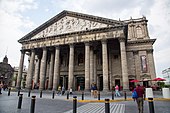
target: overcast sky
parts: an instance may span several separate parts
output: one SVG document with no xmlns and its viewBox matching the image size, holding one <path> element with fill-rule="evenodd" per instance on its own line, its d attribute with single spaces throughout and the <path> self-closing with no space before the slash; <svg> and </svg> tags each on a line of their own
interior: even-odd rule
<svg viewBox="0 0 170 113">
<path fill-rule="evenodd" d="M 104 17 L 117 20 L 121 19 L 122 20 L 126 20 L 131 18 L 129 17 L 136 18 L 140 18 L 144 15 L 148 20 L 148 25 L 150 37 L 152 39 L 157 39 L 154 45 L 154 54 L 157 76 L 162 76 L 162 70 L 166 69 L 166 68 L 170 67 L 170 0 L 0 0 L 0 60 L 1 62 L 6 54 L 7 54 L 10 63 L 13 67 L 19 65 L 21 45 L 17 41 L 25 35 L 46 21 L 59 13 L 64 10 L 68 10 L 93 15 Z M 25 66 L 28 63 L 25 61 Z M 27 60 L 27 58 L 24 59 Z"/>
</svg>

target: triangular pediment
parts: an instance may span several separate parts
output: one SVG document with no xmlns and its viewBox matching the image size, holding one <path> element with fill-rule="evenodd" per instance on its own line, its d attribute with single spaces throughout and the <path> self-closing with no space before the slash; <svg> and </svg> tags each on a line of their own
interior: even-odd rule
<svg viewBox="0 0 170 113">
<path fill-rule="evenodd" d="M 99 28 L 109 27 L 122 24 L 120 21 L 116 21 L 111 19 L 108 19 L 100 17 L 89 15 L 78 13 L 68 11 L 64 11 L 54 17 L 37 28 L 19 40 L 19 42 L 21 42 L 25 40 L 35 39 L 58 35 L 63 34 L 75 32 L 89 30 Z"/>
</svg>

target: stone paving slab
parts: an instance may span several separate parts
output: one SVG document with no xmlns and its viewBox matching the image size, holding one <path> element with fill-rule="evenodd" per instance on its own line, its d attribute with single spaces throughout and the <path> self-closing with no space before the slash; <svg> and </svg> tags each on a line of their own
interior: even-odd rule
<svg viewBox="0 0 170 113">
<path fill-rule="evenodd" d="M 11 96 L 7 96 L 7 91 L 3 91 L 2 94 L 1 96 L 0 94 L 0 113 L 30 113 L 30 109 L 31 97 L 32 95 L 36 95 L 36 102 L 35 113 L 63 113 L 69 111 L 73 109 L 72 101 L 73 95 L 70 95 L 70 99 L 68 100 L 66 100 L 66 95 L 62 96 L 55 95 L 55 97 L 56 98 L 52 99 L 52 93 L 45 93 L 44 91 L 42 98 L 39 97 L 39 93 L 37 92 L 32 92 L 30 97 L 28 97 L 28 93 L 26 92 L 20 92 L 24 94 L 23 97 L 22 109 L 21 110 L 17 109 L 18 99 L 17 92 L 11 92 Z M 111 96 L 107 95 L 106 96 L 102 96 L 100 101 L 97 101 L 97 98 L 94 98 L 89 95 L 85 95 L 85 99 L 88 100 L 95 100 L 96 103 L 92 102 L 87 103 L 87 101 L 85 103 L 85 101 L 77 104 L 78 108 L 87 104 L 100 104 L 104 105 L 104 99 L 106 98 L 110 98 L 111 102 L 110 104 L 114 104 L 118 105 L 119 104 L 123 104 L 126 106 L 125 109 L 125 113 L 137 113 L 137 107 L 136 102 L 131 100 L 125 101 L 123 101 L 124 97 L 123 96 L 119 97 L 115 97 L 115 100 L 113 101 L 111 100 Z M 156 113 L 169 113 L 170 109 L 169 104 L 170 106 L 170 100 L 166 99 L 163 99 L 156 98 L 154 102 L 155 112 Z M 147 99 L 145 102 L 144 100 L 144 113 L 149 113 L 149 107 Z M 77 98 L 79 102 L 81 99 L 81 95 L 77 95 L 78 98 Z M 121 99 L 123 100 L 121 101 L 117 101 Z M 102 113 L 100 112 L 95 112 L 98 113 Z M 110 113 L 114 113 L 113 111 Z"/>
<path fill-rule="evenodd" d="M 105 111 L 105 104 L 103 103 L 90 103 L 86 104 L 77 108 L 77 113 L 104 113 Z M 110 106 L 110 113 L 125 113 L 125 104 L 115 104 L 111 103 Z M 64 112 L 67 113 L 73 113 L 73 110 L 69 110 L 71 111 Z"/>
</svg>

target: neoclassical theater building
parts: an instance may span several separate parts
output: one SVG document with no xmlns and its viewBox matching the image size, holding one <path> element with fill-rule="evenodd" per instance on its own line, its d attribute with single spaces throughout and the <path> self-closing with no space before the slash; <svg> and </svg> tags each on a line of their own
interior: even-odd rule
<svg viewBox="0 0 170 113">
<path fill-rule="evenodd" d="M 52 18 L 17 41 L 22 44 L 20 62 L 17 80 L 17 88 L 21 88 L 21 84 L 22 74 L 24 62 L 24 56 L 27 55 L 29 56 L 29 63 L 27 76 L 26 81 L 26 88 L 31 89 L 35 86 L 33 85 L 38 85 L 40 90 L 50 89 L 51 90 L 57 90 L 58 86 L 63 86 L 67 89 L 72 88 L 73 90 L 77 90 L 80 85 L 82 89 L 87 91 L 91 88 L 91 84 L 96 84 L 98 89 L 104 91 L 109 91 L 113 86 L 118 85 L 124 90 L 128 90 L 133 85 L 130 81 L 134 79 L 143 80 L 148 79 L 152 79 L 156 77 L 155 70 L 154 60 L 153 55 L 153 45 L 156 39 L 150 39 L 147 26 L 147 22 L 146 17 L 136 19 L 122 20 L 115 20 L 91 15 L 68 11 L 63 11 Z M 148 85 L 147 81 L 143 81 L 143 85 Z"/>
</svg>

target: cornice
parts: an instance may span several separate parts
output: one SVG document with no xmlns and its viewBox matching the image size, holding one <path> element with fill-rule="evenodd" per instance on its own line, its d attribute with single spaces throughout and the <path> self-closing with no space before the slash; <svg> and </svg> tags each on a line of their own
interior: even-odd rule
<svg viewBox="0 0 170 113">
<path fill-rule="evenodd" d="M 145 39 L 143 40 L 139 40 L 131 41 L 127 41 L 127 45 L 135 45 L 142 44 L 151 43 L 153 45 L 156 40 L 157 39 Z"/>
</svg>

